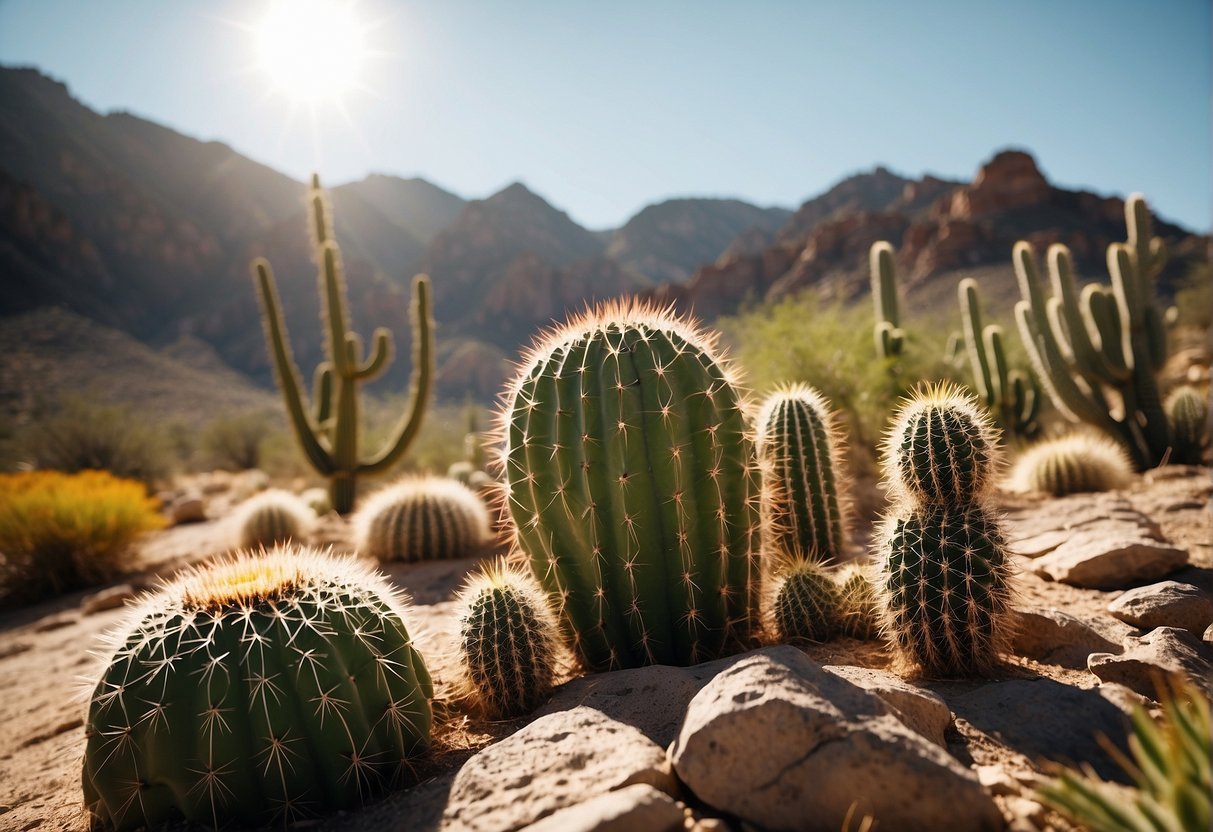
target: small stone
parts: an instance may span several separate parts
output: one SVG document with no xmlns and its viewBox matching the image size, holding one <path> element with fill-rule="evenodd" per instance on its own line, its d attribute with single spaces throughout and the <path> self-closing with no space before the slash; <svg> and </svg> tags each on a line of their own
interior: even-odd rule
<svg viewBox="0 0 1213 832">
<path fill-rule="evenodd" d="M 1207 643 L 1213 644 L 1213 625 L 1210 625 L 1205 631 L 1203 635 L 1202 640 Z"/>
<path fill-rule="evenodd" d="M 1041 577 L 1080 587 L 1105 590 L 1122 588 L 1133 583 L 1160 578 L 1188 564 L 1188 554 L 1186 550 L 1142 536 L 1133 537 L 1111 536 L 1079 532 L 1052 552 L 1034 561 L 1032 570 Z"/>
<path fill-rule="evenodd" d="M 951 712 L 945 701 L 935 693 L 912 685 L 891 673 L 874 669 L 850 666 L 825 666 L 824 671 L 837 675 L 879 697 L 890 709 L 893 714 L 907 727 L 942 747 L 946 747 L 945 733 L 952 722 Z"/>
<path fill-rule="evenodd" d="M 1107 639 L 1079 618 L 1054 609 L 1023 609 L 1013 611 L 1010 617 L 1013 632 L 1012 649 L 1015 654 L 1048 663 L 1077 668 L 1086 668 L 1086 656 L 1093 652 L 1119 652 L 1120 646 Z"/>
<path fill-rule="evenodd" d="M 525 832 L 674 832 L 683 828 L 685 816 L 682 808 L 668 795 L 646 784 L 637 784 L 590 799 L 585 802 L 561 810 L 525 828 Z"/>
<path fill-rule="evenodd" d="M 100 591 L 85 597 L 81 602 L 81 613 L 86 616 L 122 607 L 130 600 L 134 598 L 136 594 L 132 586 L 128 584 L 120 584 Z"/>
<path fill-rule="evenodd" d="M 1056 548 L 1072 536 L 1071 532 L 1064 530 L 1048 530 L 1032 536 L 1014 541 L 1009 544 L 1009 550 L 1014 554 L 1029 558 L 1035 558 L 1045 554 Z"/>
<path fill-rule="evenodd" d="M 205 502 L 202 496 L 195 491 L 184 495 L 173 503 L 171 510 L 171 518 L 174 525 L 178 525 L 205 521 L 207 518 L 205 508 Z"/>
<path fill-rule="evenodd" d="M 1166 674 L 1184 674 L 1213 697 L 1213 650 L 1186 630 L 1167 627 L 1160 627 L 1139 638 L 1128 639 L 1124 653 L 1118 656 L 1105 653 L 1096 653 L 1088 657 L 1088 669 L 1103 682 L 1117 682 L 1146 697 L 1156 698 L 1158 694 L 1155 680 Z"/>
<path fill-rule="evenodd" d="M 223 471 L 213 471 L 201 483 L 200 488 L 201 492 L 206 495 L 212 495 L 227 492 L 232 486 L 232 477 L 230 473 Z"/>
<path fill-rule="evenodd" d="M 1021 789 L 1018 781 L 1007 774 L 1004 768 L 998 765 L 979 765 L 974 768 L 978 780 L 989 793 L 995 796 L 1003 796 L 1019 794 Z"/>
<path fill-rule="evenodd" d="M 1172 581 L 1165 581 L 1129 590 L 1108 604 L 1108 611 L 1118 619 L 1145 629 L 1167 626 L 1188 630 L 1196 634 L 1202 633 L 1213 621 L 1213 599 L 1193 585 Z"/>
</svg>

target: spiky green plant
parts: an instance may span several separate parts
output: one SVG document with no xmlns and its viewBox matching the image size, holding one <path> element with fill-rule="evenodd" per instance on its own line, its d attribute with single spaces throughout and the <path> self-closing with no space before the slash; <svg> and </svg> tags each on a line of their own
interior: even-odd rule
<svg viewBox="0 0 1213 832">
<path fill-rule="evenodd" d="M 299 497 L 285 490 L 269 489 L 247 500 L 238 508 L 238 521 L 240 546 L 250 549 L 291 542 L 304 543 L 315 519 L 315 512 Z"/>
<path fill-rule="evenodd" d="M 878 241 L 870 247 L 870 273 L 875 316 L 874 336 L 878 356 L 885 359 L 894 358 L 901 354 L 905 339 L 900 324 L 893 248 L 888 242 Z"/>
<path fill-rule="evenodd" d="M 845 501 L 840 496 L 841 434 L 827 402 L 817 391 L 807 385 L 795 384 L 776 390 L 763 402 L 757 417 L 756 449 L 763 466 L 765 480 L 761 505 L 763 531 L 770 539 L 762 541 L 765 547 L 820 561 L 838 560 L 843 553 Z"/>
<path fill-rule="evenodd" d="M 1133 475 L 1133 468 L 1121 444 L 1105 437 L 1080 433 L 1038 443 L 1026 449 L 1017 460 L 1010 476 L 1010 483 L 1019 490 L 1040 492 L 1058 496 L 1082 492 L 1100 492 L 1126 487 Z"/>
<path fill-rule="evenodd" d="M 419 431 L 431 390 L 434 372 L 433 341 L 428 278 L 422 274 L 414 277 L 411 316 L 413 339 L 410 402 L 387 443 L 378 453 L 364 459 L 359 453 L 359 420 L 358 385 L 380 376 L 392 358 L 392 334 L 383 327 L 374 330 L 372 354 L 364 360 L 362 338 L 349 330 L 344 271 L 317 176 L 313 176 L 309 201 L 315 255 L 319 265 L 319 286 L 324 308 L 326 360 L 317 366 L 310 410 L 302 389 L 302 379 L 293 357 L 270 264 L 260 257 L 253 264 L 254 277 L 263 308 L 263 320 L 269 349 L 294 432 L 311 466 L 329 480 L 331 507 L 345 516 L 354 509 L 357 477 L 386 472 L 407 450 Z"/>
<path fill-rule="evenodd" d="M 511 718 L 532 712 L 548 694 L 558 671 L 558 627 L 546 598 L 532 576 L 501 564 L 473 575 L 460 594 L 460 654 L 472 697 L 490 717 Z"/>
<path fill-rule="evenodd" d="M 805 558 L 793 558 L 788 564 L 776 572 L 772 594 L 770 616 L 775 636 L 782 642 L 822 642 L 828 640 L 841 624 L 841 593 L 832 576 L 820 563 Z"/>
<path fill-rule="evenodd" d="M 1040 405 L 1041 391 L 1033 373 L 1009 369 L 1004 345 L 1002 328 L 993 324 L 982 327 L 980 305 L 976 280 L 964 278 L 957 287 L 962 315 L 964 340 L 977 392 L 983 403 L 992 411 L 1008 437 L 1029 439 L 1039 432 L 1037 417 Z"/>
<path fill-rule="evenodd" d="M 858 564 L 853 563 L 846 566 L 836 578 L 839 590 L 840 604 L 840 631 L 845 635 L 861 640 L 871 640 L 876 638 L 880 632 L 881 618 L 879 597 L 875 586 L 863 567 Z"/>
<path fill-rule="evenodd" d="M 360 554 L 382 561 L 420 561 L 473 557 L 490 538 L 489 514 L 482 500 L 467 487 L 452 479 L 432 476 L 409 476 L 371 495 L 354 518 L 356 548 Z"/>
<path fill-rule="evenodd" d="M 558 614 L 576 652 L 590 668 L 627 667 L 652 663 L 688 665 L 717 655 L 749 636 L 758 601 L 756 467 L 742 397 L 734 376 L 710 337 L 694 324 L 640 303 L 605 304 L 554 329 L 534 342 L 508 389 L 498 423 L 507 506 L 533 571 L 558 606 Z"/>
<path fill-rule="evenodd" d="M 1172 430 L 1173 450 L 1170 461 L 1177 464 L 1203 465 L 1205 453 L 1210 441 L 1210 416 L 1208 394 L 1191 385 L 1184 385 L 1173 391 L 1167 398 L 1166 409 Z"/>
<path fill-rule="evenodd" d="M 1195 684 L 1175 679 L 1161 696 L 1163 719 L 1157 723 L 1142 706 L 1136 706 L 1132 717 L 1133 733 L 1129 740 L 1131 760 L 1116 752 L 1122 766 L 1135 782 L 1133 787 L 1101 780 L 1088 766 L 1080 771 L 1063 770 L 1057 778 L 1037 792 L 1041 801 L 1091 832 L 1184 832 L 1213 829 L 1213 725 L 1209 700 Z"/>
<path fill-rule="evenodd" d="M 123 831 L 180 819 L 208 825 L 286 823 L 322 811 L 355 807 L 407 775 L 407 758 L 427 748 L 430 736 L 432 684 L 423 660 L 410 639 L 398 593 L 364 565 L 305 549 L 281 549 L 259 555 L 246 554 L 185 573 L 138 605 L 113 637 L 113 652 L 92 695 L 88 710 L 82 778 L 85 804 L 96 826 Z"/>
</svg>

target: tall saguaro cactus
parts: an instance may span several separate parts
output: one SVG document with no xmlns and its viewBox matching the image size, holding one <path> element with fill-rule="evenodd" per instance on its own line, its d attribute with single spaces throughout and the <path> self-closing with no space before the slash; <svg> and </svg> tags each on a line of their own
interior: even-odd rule
<svg viewBox="0 0 1213 832">
<path fill-rule="evenodd" d="M 904 331 L 900 328 L 895 269 L 892 246 L 888 242 L 878 241 L 870 247 L 870 271 L 875 317 L 874 336 L 878 356 L 887 359 L 901 355 L 904 340 Z"/>
<path fill-rule="evenodd" d="M 1009 369 L 1004 346 L 1002 327 L 992 324 L 982 327 L 977 284 L 971 277 L 960 281 L 958 292 L 963 322 L 964 341 L 979 397 L 996 416 L 1007 435 L 1028 438 L 1036 434 L 1039 428 L 1036 419 L 1040 403 L 1040 389 L 1032 374 Z"/>
<path fill-rule="evenodd" d="M 379 376 L 391 360 L 392 334 L 383 326 L 374 331 L 370 357 L 364 357 L 363 339 L 349 330 L 344 274 L 339 249 L 334 239 L 318 177 L 313 176 L 309 202 L 326 332 L 326 360 L 316 366 L 312 407 L 308 406 L 291 349 L 270 264 L 262 257 L 253 262 L 253 271 L 264 313 L 263 318 L 269 348 L 294 432 L 308 460 L 318 473 L 329 478 L 330 501 L 335 510 L 345 515 L 354 509 L 357 476 L 384 472 L 400 458 L 417 436 L 431 391 L 434 368 L 432 325 L 428 278 L 424 275 L 414 277 L 411 316 L 413 340 L 410 402 L 387 443 L 376 455 L 366 458 L 359 457 L 359 434 L 358 385 Z"/>
</svg>

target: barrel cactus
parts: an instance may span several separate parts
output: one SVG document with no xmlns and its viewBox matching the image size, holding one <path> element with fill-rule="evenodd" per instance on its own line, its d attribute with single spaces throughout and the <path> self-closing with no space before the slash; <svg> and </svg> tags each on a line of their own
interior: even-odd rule
<svg viewBox="0 0 1213 832">
<path fill-rule="evenodd" d="M 1011 486 L 1019 490 L 1041 492 L 1056 496 L 1085 492 L 1099 492 L 1122 488 L 1128 484 L 1133 474 L 1132 464 L 1120 443 L 1101 436 L 1079 433 L 1039 443 L 1027 449 L 1016 462 L 1010 478 Z"/>
<path fill-rule="evenodd" d="M 498 566 L 475 575 L 461 592 L 460 647 L 471 698 L 491 717 L 511 718 L 532 712 L 549 692 L 557 673 L 559 650 L 557 625 L 542 591 L 530 575 L 504 566 Z"/>
<path fill-rule="evenodd" d="M 841 619 L 841 594 L 831 575 L 821 564 L 809 559 L 796 558 L 776 574 L 772 596 L 770 616 L 775 636 L 782 642 L 825 642 L 838 629 Z"/>
<path fill-rule="evenodd" d="M 772 539 L 764 542 L 764 546 L 820 561 L 839 560 L 843 551 L 845 502 L 839 498 L 841 436 L 827 402 L 820 393 L 807 385 L 797 384 L 775 391 L 762 404 L 757 419 L 756 447 L 767 479 L 762 502 L 762 528 Z"/>
<path fill-rule="evenodd" d="M 557 603 L 559 616 L 577 654 L 592 668 L 628 667 L 652 663 L 689 665 L 715 656 L 750 636 L 758 599 L 756 476 L 744 404 L 734 376 L 709 337 L 696 324 L 642 304 L 628 302 L 603 305 L 560 326 L 536 340 L 508 388 L 499 422 L 507 506 L 534 574 Z"/>
<path fill-rule="evenodd" d="M 878 636 L 881 624 L 879 600 L 875 586 L 863 567 L 855 563 L 847 565 L 837 577 L 840 599 L 840 631 L 845 635 L 861 640 L 872 640 Z"/>
<path fill-rule="evenodd" d="M 1192 385 L 1185 385 L 1176 389 L 1167 397 L 1166 408 L 1172 432 L 1172 451 L 1170 463 L 1197 465 L 1203 464 L 1205 452 L 1209 444 L 1210 436 L 1208 395 Z"/>
<path fill-rule="evenodd" d="M 315 512 L 299 497 L 285 490 L 271 489 L 253 497 L 243 503 L 238 512 L 240 545 L 245 548 L 267 547 L 288 542 L 304 542 L 314 522 Z"/>
<path fill-rule="evenodd" d="M 182 819 L 208 825 L 286 823 L 309 814 L 358 806 L 408 773 L 407 759 L 429 746 L 432 682 L 406 628 L 400 599 L 381 577 L 356 562 L 297 548 L 247 554 L 185 573 L 134 608 L 127 625 L 113 634 L 113 653 L 93 693 L 88 710 L 82 778 L 85 804 L 97 827 L 125 830 Z"/>
<path fill-rule="evenodd" d="M 419 561 L 473 557 L 490 537 L 488 511 L 479 497 L 464 485 L 448 478 L 424 476 L 406 478 L 373 494 L 358 511 L 354 520 L 357 550 L 362 554 L 383 561 Z"/>
</svg>

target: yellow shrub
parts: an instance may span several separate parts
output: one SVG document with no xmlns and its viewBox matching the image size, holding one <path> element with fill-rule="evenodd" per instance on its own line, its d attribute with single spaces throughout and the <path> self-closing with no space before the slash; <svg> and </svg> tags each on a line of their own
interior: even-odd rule
<svg viewBox="0 0 1213 832">
<path fill-rule="evenodd" d="M 71 475 L 53 471 L 0 474 L 0 601 L 27 600 L 104 581 L 123 571 L 125 553 L 136 534 L 163 526 L 155 500 L 147 497 L 143 484 L 118 478 L 106 472 L 90 470 Z"/>
</svg>

